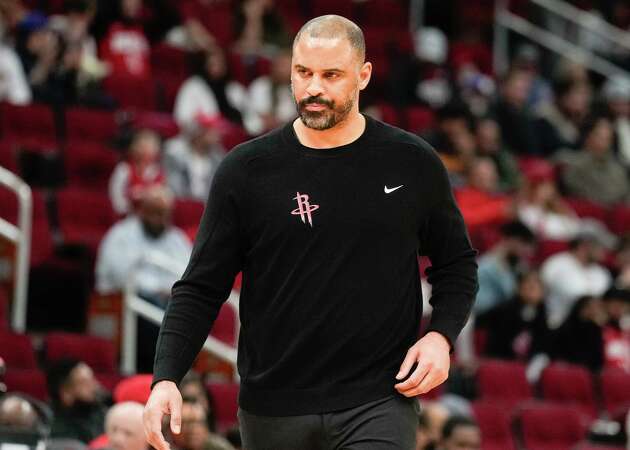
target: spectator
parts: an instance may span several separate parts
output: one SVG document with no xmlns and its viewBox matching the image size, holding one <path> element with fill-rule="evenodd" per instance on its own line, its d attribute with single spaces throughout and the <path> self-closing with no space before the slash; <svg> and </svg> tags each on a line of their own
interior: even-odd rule
<svg viewBox="0 0 630 450">
<path fill-rule="evenodd" d="M 36 409 L 31 402 L 21 395 L 10 393 L 3 396 L 0 400 L 0 443 L 2 440 L 2 431 L 8 431 L 42 431 L 43 424 Z"/>
<path fill-rule="evenodd" d="M 488 331 L 487 347 L 486 351 L 489 356 L 506 359 L 515 359 L 526 361 L 537 354 L 546 352 L 549 335 L 545 302 L 545 292 L 537 271 L 528 271 L 519 276 L 517 291 L 515 297 L 510 301 L 496 306 L 478 318 L 477 323 Z"/>
<path fill-rule="evenodd" d="M 630 235 L 624 235 L 619 240 L 613 260 L 612 269 L 615 280 L 615 286 L 624 289 L 630 289 Z"/>
<path fill-rule="evenodd" d="M 517 274 L 525 270 L 528 264 L 528 260 L 534 252 L 535 238 L 531 231 L 521 222 L 513 221 L 501 226 L 501 238 L 496 245 L 479 259 L 478 275 L 479 279 L 479 288 L 474 306 L 474 310 L 477 315 L 483 314 L 493 308 L 508 301 L 516 294 L 517 284 Z"/>
<path fill-rule="evenodd" d="M 198 120 L 200 115 L 209 118 L 220 115 L 226 119 L 238 125 L 242 124 L 242 117 L 241 112 L 247 100 L 247 93 L 245 88 L 238 82 L 230 79 L 224 52 L 218 47 L 214 47 L 205 53 L 202 66 L 198 69 L 196 74 L 186 80 L 179 89 L 175 102 L 174 111 L 175 119 L 180 127 L 184 128 L 192 125 Z"/>
<path fill-rule="evenodd" d="M 17 55 L 12 48 L 0 42 L 0 101 L 21 105 L 31 103 L 32 94 L 21 63 Z"/>
<path fill-rule="evenodd" d="M 604 360 L 603 327 L 606 321 L 606 313 L 600 299 L 590 296 L 584 296 L 577 299 L 572 306 L 571 311 L 564 323 L 556 330 L 552 332 L 550 350 L 551 358 L 585 366 L 594 372 L 598 372 L 603 366 Z"/>
<path fill-rule="evenodd" d="M 291 44 L 291 38 L 282 17 L 277 11 L 274 0 L 238 0 L 236 9 L 235 20 L 236 41 L 234 45 L 235 50 L 244 55 L 269 55 Z"/>
<path fill-rule="evenodd" d="M 122 215 L 133 212 L 144 191 L 153 186 L 166 184 L 166 177 L 160 164 L 161 145 L 159 136 L 155 132 L 148 130 L 139 130 L 133 136 L 130 143 L 126 160 L 118 163 L 110 177 L 109 186 L 109 193 L 113 208 L 116 213 Z"/>
<path fill-rule="evenodd" d="M 503 143 L 501 135 L 501 131 L 495 119 L 486 116 L 477 122 L 475 129 L 477 152 L 479 156 L 491 158 L 494 163 L 497 170 L 499 190 L 503 192 L 508 192 L 516 190 L 521 185 L 521 179 L 517 162 L 511 152 Z"/>
<path fill-rule="evenodd" d="M 630 290 L 613 287 L 604 294 L 602 298 L 608 321 L 604 327 L 603 332 L 605 365 L 608 367 L 618 368 L 630 373 L 630 329 L 624 325 L 624 320 L 627 321 L 630 317 Z"/>
<path fill-rule="evenodd" d="M 471 130 L 472 116 L 466 104 L 454 101 L 444 106 L 437 111 L 437 126 L 422 137 L 437 150 L 448 171 L 454 186 L 463 183 L 458 179 L 462 176 L 468 163 L 475 153 L 475 141 Z"/>
<path fill-rule="evenodd" d="M 143 414 L 144 408 L 142 404 L 134 402 L 122 402 L 112 406 L 107 413 L 105 420 L 105 429 L 109 444 L 108 450 L 148 450 L 149 447 L 143 429 Z"/>
<path fill-rule="evenodd" d="M 419 429 L 420 433 L 417 432 L 417 436 L 420 434 L 417 444 L 416 450 L 436 450 L 438 444 L 441 438 L 441 433 L 444 425 L 449 418 L 449 410 L 444 406 L 437 402 L 426 402 L 423 406 L 419 415 Z"/>
<path fill-rule="evenodd" d="M 96 290 L 102 293 L 123 291 L 130 275 L 143 258 L 155 253 L 183 266 L 188 260 L 191 250 L 191 244 L 182 230 L 171 225 L 171 217 L 173 206 L 173 197 L 165 188 L 157 186 L 145 190 L 141 199 L 137 213 L 131 215 L 117 223 L 108 231 L 100 245 L 96 263 Z M 164 306 L 170 294 L 170 288 L 179 277 L 168 271 L 147 263 L 138 268 L 136 274 L 136 284 L 141 295 L 157 304 Z"/>
<path fill-rule="evenodd" d="M 183 450 L 235 450 L 228 441 L 216 434 L 209 431 L 207 424 L 206 412 L 200 403 L 185 401 L 182 406 L 181 427 L 181 434 L 173 434 L 173 440 L 176 447 Z"/>
<path fill-rule="evenodd" d="M 108 63 L 110 77 L 124 77 L 142 80 L 149 80 L 150 74 L 150 44 L 141 22 L 143 2 L 142 0 L 119 0 L 121 16 L 119 20 L 111 24 L 106 35 L 100 43 L 100 50 L 103 60 Z"/>
<path fill-rule="evenodd" d="M 630 185 L 628 181 L 628 176 L 622 165 L 616 160 L 612 152 L 613 136 L 613 130 L 610 120 L 600 115 L 589 120 L 583 127 L 582 149 L 569 160 L 563 174 L 563 181 L 566 186 L 568 194 L 605 205 L 610 205 L 626 201 L 630 192 Z"/>
<path fill-rule="evenodd" d="M 216 432 L 216 421 L 214 403 L 213 399 L 204 383 L 202 378 L 197 372 L 189 371 L 182 380 L 179 385 L 180 391 L 184 400 L 199 403 L 203 408 L 205 412 L 207 420 L 208 428 L 211 432 Z"/>
<path fill-rule="evenodd" d="M 442 430 L 441 443 L 438 450 L 458 450 L 462 449 L 471 450 L 481 450 L 481 432 L 479 427 L 475 421 L 469 418 L 454 416 L 447 420 Z"/>
<path fill-rule="evenodd" d="M 595 219 L 579 217 L 570 206 L 560 195 L 557 190 L 553 175 L 553 167 L 549 172 L 539 173 L 534 176 L 530 176 L 529 184 L 523 187 L 518 205 L 518 216 L 520 220 L 536 233 L 540 239 L 548 240 L 567 241 L 573 239 L 582 232 L 589 232 L 598 233 L 602 241 L 606 242 L 606 246 L 611 247 L 616 244 L 616 237 L 607 230 L 605 225 Z"/>
<path fill-rule="evenodd" d="M 542 153 L 537 133 L 535 119 L 527 105 L 527 101 L 532 82 L 532 74 L 522 70 L 511 70 L 501 84 L 500 96 L 493 108 L 493 116 L 497 118 L 505 144 L 518 155 L 538 155 Z"/>
<path fill-rule="evenodd" d="M 535 111 L 552 101 L 553 94 L 550 83 L 540 74 L 540 52 L 538 48 L 530 44 L 522 44 L 516 50 L 515 55 L 512 61 L 512 69 L 525 71 L 531 75 L 532 81 L 527 99 L 527 105 L 530 110 Z"/>
<path fill-rule="evenodd" d="M 64 14 L 53 16 L 51 20 L 51 27 L 59 32 L 65 44 L 65 53 L 64 58 L 72 60 L 76 68 L 76 78 L 77 102 L 92 106 L 98 106 L 111 107 L 113 102 L 102 90 L 100 82 L 107 74 L 108 66 L 100 60 L 97 53 L 97 45 L 95 39 L 88 33 L 94 18 L 97 3 L 93 0 L 64 0 Z"/>
<path fill-rule="evenodd" d="M 467 185 L 455 191 L 455 195 L 465 221 L 470 233 L 474 233 L 482 227 L 504 224 L 511 217 L 513 204 L 510 198 L 500 193 L 498 186 L 498 177 L 496 167 L 492 159 L 485 157 L 478 157 L 471 162 L 467 172 Z"/>
<path fill-rule="evenodd" d="M 54 416 L 50 436 L 54 438 L 67 438 L 76 439 L 82 442 L 87 443 L 103 433 L 105 410 L 99 395 L 100 388 L 92 370 L 86 363 L 76 360 L 66 359 L 55 362 L 50 368 L 47 375 L 47 380 Z"/>
<path fill-rule="evenodd" d="M 591 86 L 582 82 L 575 82 L 568 79 L 562 79 L 554 82 L 555 101 L 548 103 L 541 108 L 538 113 L 539 118 L 538 125 L 540 144 L 540 149 L 543 155 L 550 155 L 561 149 L 575 149 L 579 146 L 580 131 L 589 113 L 591 100 Z"/>
<path fill-rule="evenodd" d="M 291 53 L 288 48 L 279 52 L 274 58 L 270 75 L 259 77 L 251 83 L 248 94 L 249 102 L 244 118 L 245 128 L 250 135 L 258 135 L 289 121 L 297 115 L 294 100 L 291 92 L 290 85 Z"/>
<path fill-rule="evenodd" d="M 617 157 L 627 170 L 630 169 L 630 80 L 623 77 L 614 77 L 607 80 L 602 89 L 602 94 L 612 118 L 615 137 L 615 148 Z"/>
<path fill-rule="evenodd" d="M 215 171 L 226 153 L 217 130 L 213 125 L 217 125 L 217 121 L 206 124 L 204 119 L 200 117 L 197 124 L 191 124 L 177 137 L 166 142 L 163 163 L 169 186 L 177 198 L 191 198 L 203 201 L 207 200 L 209 190 Z"/>
<path fill-rule="evenodd" d="M 584 296 L 598 296 L 603 294 L 611 283 L 611 277 L 607 270 L 600 264 L 604 256 L 604 245 L 597 234 L 589 232 L 579 235 L 569 243 L 569 249 L 549 257 L 542 265 L 541 272 L 543 281 L 548 293 L 548 301 L 547 305 L 549 322 L 550 327 L 557 328 L 566 318 L 573 305 L 578 298 Z"/>
</svg>

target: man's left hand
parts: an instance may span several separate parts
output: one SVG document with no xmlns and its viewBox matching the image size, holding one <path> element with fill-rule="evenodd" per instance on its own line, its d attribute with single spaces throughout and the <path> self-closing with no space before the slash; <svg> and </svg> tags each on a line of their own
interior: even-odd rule
<svg viewBox="0 0 630 450">
<path fill-rule="evenodd" d="M 413 397 L 430 391 L 444 382 L 448 377 L 450 365 L 450 344 L 442 334 L 432 331 L 428 333 L 409 349 L 401 366 L 399 372 L 396 376 L 397 381 L 405 378 L 410 371 L 414 364 L 418 364 L 408 379 L 394 386 L 398 392 L 408 397 Z"/>
</svg>

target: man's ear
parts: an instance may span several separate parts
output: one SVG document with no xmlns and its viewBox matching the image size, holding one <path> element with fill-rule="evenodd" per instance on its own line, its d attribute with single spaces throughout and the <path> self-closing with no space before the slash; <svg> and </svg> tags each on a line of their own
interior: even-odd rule
<svg viewBox="0 0 630 450">
<path fill-rule="evenodd" d="M 372 68 L 372 64 L 369 62 L 365 62 L 362 66 L 359 73 L 359 88 L 360 90 L 364 90 L 367 86 L 371 78 Z"/>
</svg>

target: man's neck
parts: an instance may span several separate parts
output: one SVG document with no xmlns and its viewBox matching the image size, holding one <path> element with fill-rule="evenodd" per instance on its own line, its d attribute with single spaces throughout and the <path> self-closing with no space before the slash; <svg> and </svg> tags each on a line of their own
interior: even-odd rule
<svg viewBox="0 0 630 450">
<path fill-rule="evenodd" d="M 330 129 L 324 130 L 317 130 L 306 127 L 299 117 L 293 123 L 294 130 L 300 143 L 308 147 L 324 150 L 341 146 L 351 143 L 360 137 L 363 133 L 366 127 L 366 120 L 364 116 L 357 111 L 352 111 L 347 118 Z"/>
</svg>

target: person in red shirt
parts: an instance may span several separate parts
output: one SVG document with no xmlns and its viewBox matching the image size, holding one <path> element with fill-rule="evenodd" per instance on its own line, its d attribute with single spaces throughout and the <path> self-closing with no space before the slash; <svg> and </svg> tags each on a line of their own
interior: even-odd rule
<svg viewBox="0 0 630 450">
<path fill-rule="evenodd" d="M 141 22 L 142 10 L 142 0 L 120 0 L 121 19 L 111 24 L 107 33 L 100 43 L 101 58 L 109 64 L 110 76 L 115 77 L 128 77 L 142 79 L 148 79 L 150 75 L 150 43 L 145 33 Z"/>
</svg>

